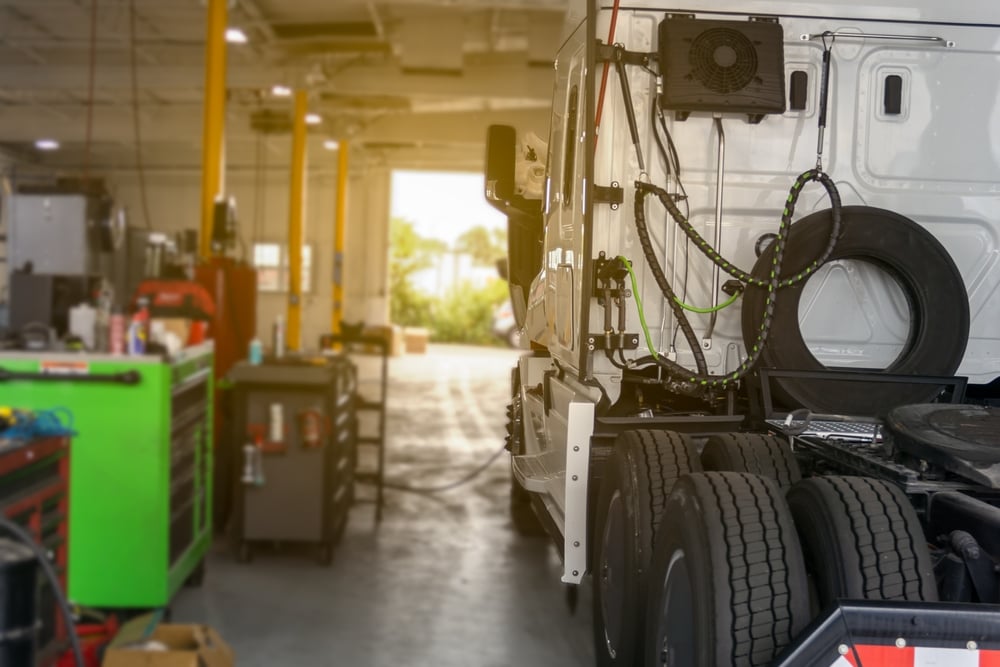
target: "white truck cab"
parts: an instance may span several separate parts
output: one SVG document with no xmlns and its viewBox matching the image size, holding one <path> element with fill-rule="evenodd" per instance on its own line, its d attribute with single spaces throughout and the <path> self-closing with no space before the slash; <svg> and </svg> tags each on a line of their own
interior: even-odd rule
<svg viewBox="0 0 1000 667">
<path fill-rule="evenodd" d="M 967 482 L 966 496 L 988 506 L 991 525 L 1000 526 L 991 493 L 1000 477 L 979 476 L 991 455 L 959 449 L 993 447 L 977 435 L 1000 424 L 1000 22 L 995 2 L 878 1 L 873 3 L 712 0 L 677 5 L 642 0 L 595 4 L 569 33 L 555 63 L 556 81 L 547 147 L 511 127 L 490 128 L 486 198 L 509 215 L 511 303 L 532 349 L 514 371 L 510 426 L 515 509 L 532 503 L 562 548 L 566 583 L 579 583 L 589 571 L 595 578 L 595 643 L 599 664 L 767 664 L 798 641 L 817 599 L 799 582 L 761 592 L 798 599 L 767 614 L 794 619 L 767 644 L 749 642 L 761 657 L 734 659 L 746 642 L 716 625 L 692 645 L 672 645 L 668 628 L 684 603 L 711 618 L 758 619 L 718 597 L 702 602 L 706 584 L 693 569 L 677 574 L 680 537 L 660 535 L 661 515 L 717 487 L 733 489 L 733 502 L 765 499 L 778 509 L 732 521 L 796 526 L 799 545 L 759 543 L 755 547 L 816 578 L 818 542 L 802 527 L 836 506 L 821 485 L 870 480 L 880 508 L 909 498 L 905 531 L 950 529 L 961 511 L 932 515 L 933 498 Z M 933 546 L 904 555 L 918 569 L 916 593 L 867 599 L 971 601 L 927 583 Z M 906 438 L 914 406 L 931 406 L 920 419 L 959 443 L 945 454 L 934 438 Z M 851 435 L 811 435 L 812 422 L 859 426 L 865 451 Z M 673 576 L 688 582 L 683 604 L 662 590 Z M 709 560 L 731 543 L 698 543 Z M 722 515 L 728 502 L 716 493 Z"/>
</svg>

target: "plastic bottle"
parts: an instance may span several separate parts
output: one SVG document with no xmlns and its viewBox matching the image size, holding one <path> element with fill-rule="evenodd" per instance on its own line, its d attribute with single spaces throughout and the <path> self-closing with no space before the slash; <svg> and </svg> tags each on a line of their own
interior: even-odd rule
<svg viewBox="0 0 1000 667">
<path fill-rule="evenodd" d="M 109 352 L 114 355 L 124 355 L 126 348 L 125 342 L 126 334 L 126 318 L 117 307 L 112 313 L 109 319 Z"/>
<path fill-rule="evenodd" d="M 259 365 L 262 363 L 263 353 L 263 349 L 262 344 L 259 338 L 254 337 L 249 344 L 248 359 L 249 363 L 253 365 Z"/>
<path fill-rule="evenodd" d="M 138 303 L 140 308 L 133 314 L 128 331 L 128 355 L 141 355 L 145 353 L 148 340 L 149 313 L 146 299 L 140 299 Z"/>
<path fill-rule="evenodd" d="M 286 333 L 284 316 L 278 315 L 275 320 L 273 328 L 273 354 L 276 359 L 280 359 L 284 357 L 286 342 Z"/>
</svg>

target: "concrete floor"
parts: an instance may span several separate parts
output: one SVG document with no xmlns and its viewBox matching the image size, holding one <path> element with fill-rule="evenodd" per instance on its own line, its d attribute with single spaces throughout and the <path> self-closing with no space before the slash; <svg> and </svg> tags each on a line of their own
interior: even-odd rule
<svg viewBox="0 0 1000 667">
<path fill-rule="evenodd" d="M 551 667 L 593 665 L 589 585 L 581 587 L 577 613 L 568 612 L 558 557 L 547 538 L 522 538 L 514 532 L 508 516 L 509 462 L 504 454 L 470 485 L 432 496 L 389 490 L 383 522 L 376 527 L 372 505 L 356 506 L 331 568 L 318 567 L 310 554 L 282 551 L 260 552 L 249 566 L 235 563 L 222 540 L 210 556 L 204 587 L 182 590 L 171 609 L 176 622 L 203 622 L 214 626 L 234 648 L 239 667 L 312 666 L 379 667 Z M 432 345 L 427 355 L 407 355 L 390 361 L 387 477 L 413 485 L 435 485 L 459 478 L 502 446 L 510 369 L 518 354 L 508 350 Z M 364 374 L 371 372 L 370 359 L 361 359 Z"/>
</svg>

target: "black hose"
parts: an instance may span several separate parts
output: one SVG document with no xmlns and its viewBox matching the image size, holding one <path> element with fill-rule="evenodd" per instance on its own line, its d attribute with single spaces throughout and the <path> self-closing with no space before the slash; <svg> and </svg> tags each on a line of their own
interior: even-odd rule
<svg viewBox="0 0 1000 667">
<path fill-rule="evenodd" d="M 411 486 L 400 482 L 396 482 L 389 480 L 385 481 L 383 486 L 389 489 L 419 494 L 434 494 L 452 490 L 468 483 L 474 480 L 482 474 L 507 450 L 506 443 L 501 448 L 494 453 L 484 462 L 471 471 L 454 481 L 439 485 L 424 487 Z"/>
<path fill-rule="evenodd" d="M 781 217 L 771 268 L 767 280 L 759 279 L 733 266 L 705 241 L 684 216 L 666 191 L 650 183 L 636 182 L 635 207 L 636 225 L 641 241 L 644 234 L 648 242 L 648 231 L 645 227 L 644 199 L 649 194 L 655 194 L 677 223 L 701 251 L 720 268 L 741 281 L 768 290 L 764 305 L 764 315 L 755 341 L 747 346 L 748 356 L 735 371 L 724 376 L 709 375 L 700 368 L 697 374 L 674 362 L 658 357 L 653 360 L 674 379 L 673 388 L 684 393 L 695 393 L 711 390 L 723 390 L 749 373 L 758 361 L 768 338 L 778 289 L 797 284 L 812 275 L 832 254 L 841 233 L 841 199 L 835 185 L 828 175 L 818 170 L 811 170 L 800 175 L 792 186 Z M 823 253 L 802 271 L 787 279 L 781 279 L 781 267 L 796 204 L 804 186 L 813 180 L 823 185 L 830 197 L 832 225 L 828 244 Z M 654 254 L 650 263 L 654 278 L 659 274 L 666 283 Z M 686 336 L 691 327 L 682 311 L 680 322 Z M 681 307 L 670 298 L 671 306 L 675 311 Z M 671 296 L 673 292 L 666 284 Z"/>
<path fill-rule="evenodd" d="M 29 533 L 22 527 L 4 516 L 0 516 L 0 527 L 13 534 L 20 541 L 30 548 L 49 582 L 61 613 L 70 641 L 76 667 L 85 667 L 85 664 L 79 639 L 75 631 L 75 624 L 74 619 L 57 574 L 46 554 Z"/>
<path fill-rule="evenodd" d="M 665 275 L 651 243 L 649 231 L 647 226 L 644 205 L 645 197 L 648 192 L 643 187 L 657 187 L 637 181 L 634 205 L 635 224 L 641 248 L 654 279 L 673 312 L 694 356 L 694 360 L 699 374 L 704 375 L 708 373 L 707 363 L 698 338 Z M 682 370 L 685 367 L 677 365 Z"/>
</svg>

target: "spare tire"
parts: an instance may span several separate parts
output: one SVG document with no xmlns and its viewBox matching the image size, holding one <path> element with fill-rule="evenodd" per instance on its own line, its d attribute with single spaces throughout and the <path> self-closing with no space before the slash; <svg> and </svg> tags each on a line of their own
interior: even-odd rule
<svg viewBox="0 0 1000 667">
<path fill-rule="evenodd" d="M 951 376 L 964 356 L 969 331 L 969 307 L 965 284 L 949 253 L 933 235 L 911 220 L 895 212 L 864 206 L 847 206 L 842 209 L 842 234 L 828 260 L 858 259 L 877 266 L 895 278 L 909 304 L 911 325 L 909 335 L 900 355 L 882 372 L 909 375 Z M 773 390 L 776 401 L 789 408 L 804 407 L 815 412 L 881 416 L 900 404 L 928 402 L 942 389 L 938 385 L 894 384 L 867 381 L 775 378 Z M 827 369 L 812 354 L 803 338 L 799 322 L 799 303 L 806 280 L 780 290 L 777 296 L 770 333 L 761 355 L 761 365 L 769 368 L 817 371 Z M 783 264 L 783 279 L 803 271 L 827 247 L 832 223 L 830 209 L 807 216 L 791 226 Z M 767 289 L 749 285 L 744 295 L 742 310 L 742 335 L 747 346 L 755 341 L 763 319 Z M 754 267 L 752 275 L 764 279 L 769 272 L 774 252 L 773 244 L 762 253 Z"/>
</svg>

